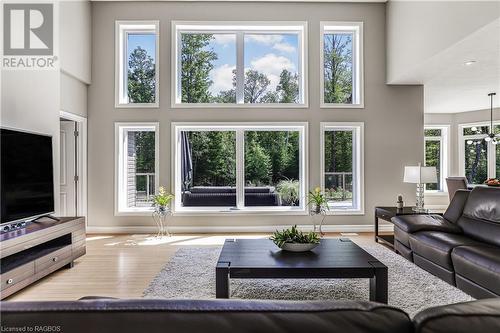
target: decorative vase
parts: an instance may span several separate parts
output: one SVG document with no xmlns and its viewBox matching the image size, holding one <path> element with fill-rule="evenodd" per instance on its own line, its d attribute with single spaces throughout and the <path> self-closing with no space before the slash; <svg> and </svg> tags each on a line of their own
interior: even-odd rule
<svg viewBox="0 0 500 333">
<path fill-rule="evenodd" d="M 153 219 L 157 226 L 158 230 L 156 237 L 161 237 L 166 236 L 170 237 L 171 235 L 168 229 L 167 218 L 170 214 L 171 216 L 171 211 L 169 207 L 165 206 L 160 206 L 156 205 L 155 208 L 154 212 L 152 214 Z"/>
<path fill-rule="evenodd" d="M 322 230 L 322 225 L 324 221 L 326 215 L 326 211 L 325 208 L 319 205 L 317 205 L 310 208 L 310 215 L 312 219 L 313 225 L 313 231 L 315 232 L 319 232 L 320 236 L 323 236 L 324 234 Z M 318 228 L 316 227 L 319 226 Z"/>
</svg>

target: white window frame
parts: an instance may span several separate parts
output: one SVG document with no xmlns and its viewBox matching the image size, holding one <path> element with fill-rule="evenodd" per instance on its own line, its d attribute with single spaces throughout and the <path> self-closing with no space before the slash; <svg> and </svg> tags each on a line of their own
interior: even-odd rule
<svg viewBox="0 0 500 333">
<path fill-rule="evenodd" d="M 320 24 L 320 108 L 351 108 L 360 109 L 365 107 L 364 102 L 364 55 L 363 46 L 364 42 L 363 37 L 363 22 L 347 22 L 321 21 Z M 353 36 L 353 44 L 352 48 L 353 58 L 353 104 L 339 103 L 326 103 L 324 97 L 324 87 L 325 83 L 324 72 L 324 34 L 334 34 L 336 33 L 340 34 L 351 33 Z"/>
<path fill-rule="evenodd" d="M 307 22 L 303 21 L 258 22 L 234 21 L 172 21 L 172 62 L 171 66 L 172 70 L 171 81 L 171 108 L 308 108 L 308 103 L 307 38 Z M 236 103 L 181 103 L 181 64 L 180 60 L 181 44 L 181 33 L 227 33 L 236 35 L 236 64 L 237 74 Z M 297 71 L 299 78 L 299 103 L 244 103 L 244 34 L 257 34 L 259 33 L 273 34 L 288 33 L 297 33 L 298 37 L 299 57 L 299 67 Z"/>
<path fill-rule="evenodd" d="M 160 61 L 159 54 L 159 21 L 124 21 L 120 20 L 115 22 L 115 108 L 159 108 L 159 65 Z M 130 103 L 128 99 L 127 80 L 128 76 L 127 55 L 128 34 L 133 33 L 155 34 L 155 103 Z"/>
<path fill-rule="evenodd" d="M 126 177 L 124 167 L 127 161 L 126 152 L 127 143 L 125 134 L 129 131 L 155 131 L 155 192 L 157 192 L 159 187 L 159 122 L 116 122 L 115 125 L 115 216 L 150 216 L 154 208 L 152 207 L 127 207 L 126 202 Z"/>
<path fill-rule="evenodd" d="M 486 126 L 490 129 L 491 124 L 488 120 L 484 122 L 466 123 L 458 125 L 458 146 L 459 152 L 458 151 L 459 160 L 459 174 L 465 176 L 465 140 L 470 139 L 475 140 L 484 138 L 487 134 L 469 135 L 464 135 L 463 132 L 464 128 L 472 127 L 474 126 L 479 127 Z M 496 175 L 496 151 L 495 144 L 494 146 L 491 141 L 487 143 L 487 166 L 488 164 L 487 177 L 490 178 L 496 178 L 500 177 L 500 175 Z M 493 121 L 493 127 L 500 125 L 500 121 Z M 471 185 L 477 185 L 476 183 Z"/>
<path fill-rule="evenodd" d="M 353 191 L 353 198 L 354 208 L 341 208 L 333 209 L 331 206 L 327 213 L 329 215 L 365 215 L 365 202 L 364 179 L 364 122 L 321 122 L 320 125 L 320 182 L 321 190 L 325 192 L 325 133 L 334 130 L 349 130 L 353 131 L 353 186 L 356 190 L 356 192 Z"/>
<path fill-rule="evenodd" d="M 232 214 L 243 215 L 307 215 L 306 206 L 306 196 L 308 185 L 308 122 L 249 123 L 245 122 L 231 123 L 190 122 L 182 123 L 173 122 L 171 131 L 172 135 L 171 144 L 172 142 L 172 193 L 175 193 L 173 215 L 180 215 L 196 216 L 207 215 L 228 215 Z M 182 197 L 181 190 L 181 144 L 180 135 L 182 131 L 202 131 L 200 130 L 231 131 L 236 132 L 236 185 L 237 207 L 183 207 L 181 201 Z M 300 185 L 299 190 L 300 202 L 300 206 L 278 206 L 244 207 L 245 167 L 244 162 L 245 150 L 244 133 L 247 131 L 260 131 L 264 131 L 268 130 L 275 131 L 299 131 L 299 177 Z"/>
<path fill-rule="evenodd" d="M 427 141 L 440 141 L 440 177 L 441 189 L 437 190 L 425 190 L 426 194 L 431 196 L 436 195 L 441 195 L 446 196 L 448 191 L 446 183 L 446 179 L 450 173 L 450 141 L 449 139 L 450 125 L 425 125 L 424 130 L 429 130 L 436 129 L 441 130 L 441 136 L 437 137 L 437 136 L 431 137 L 433 136 L 426 137 L 424 132 L 424 166 L 425 164 L 425 145 Z"/>
</svg>

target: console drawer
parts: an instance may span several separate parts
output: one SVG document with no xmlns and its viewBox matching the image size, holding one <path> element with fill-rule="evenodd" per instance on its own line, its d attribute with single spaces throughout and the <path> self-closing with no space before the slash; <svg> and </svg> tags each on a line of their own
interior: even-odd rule
<svg viewBox="0 0 500 333">
<path fill-rule="evenodd" d="M 2 274 L 1 275 L 1 290 L 3 290 L 12 287 L 17 284 L 28 278 L 32 277 L 35 273 L 35 267 L 34 262 L 31 262 L 13 269 Z"/>
<path fill-rule="evenodd" d="M 72 254 L 71 249 L 71 245 L 68 245 L 47 255 L 40 258 L 35 261 L 35 270 L 37 273 L 48 268 L 49 267 L 57 264 L 60 262 L 70 258 Z"/>
</svg>

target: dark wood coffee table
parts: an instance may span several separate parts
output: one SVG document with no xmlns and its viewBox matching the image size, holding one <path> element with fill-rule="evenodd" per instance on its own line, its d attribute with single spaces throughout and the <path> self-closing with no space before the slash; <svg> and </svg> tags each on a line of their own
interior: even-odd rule
<svg viewBox="0 0 500 333">
<path fill-rule="evenodd" d="M 388 271 L 386 266 L 357 245 L 348 239 L 343 238 L 339 239 L 322 239 L 320 245 L 311 251 L 303 253 L 293 253 L 280 250 L 270 239 L 226 239 L 216 267 L 216 298 L 230 298 L 229 283 L 229 278 L 241 279 L 292 278 L 296 279 L 311 278 L 370 278 L 370 300 L 382 303 L 387 303 L 388 297 Z"/>
</svg>

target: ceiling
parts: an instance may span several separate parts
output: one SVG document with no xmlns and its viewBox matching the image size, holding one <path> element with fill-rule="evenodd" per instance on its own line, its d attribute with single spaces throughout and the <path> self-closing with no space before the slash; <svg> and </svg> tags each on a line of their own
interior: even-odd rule
<svg viewBox="0 0 500 333">
<path fill-rule="evenodd" d="M 494 107 L 500 107 L 500 18 L 476 31 L 427 61 L 421 75 L 421 81 L 424 85 L 425 97 L 425 113 L 452 113 L 486 109 L 490 107 L 489 92 L 497 92 Z M 476 61 L 470 65 L 464 65 L 469 61 Z"/>
</svg>

